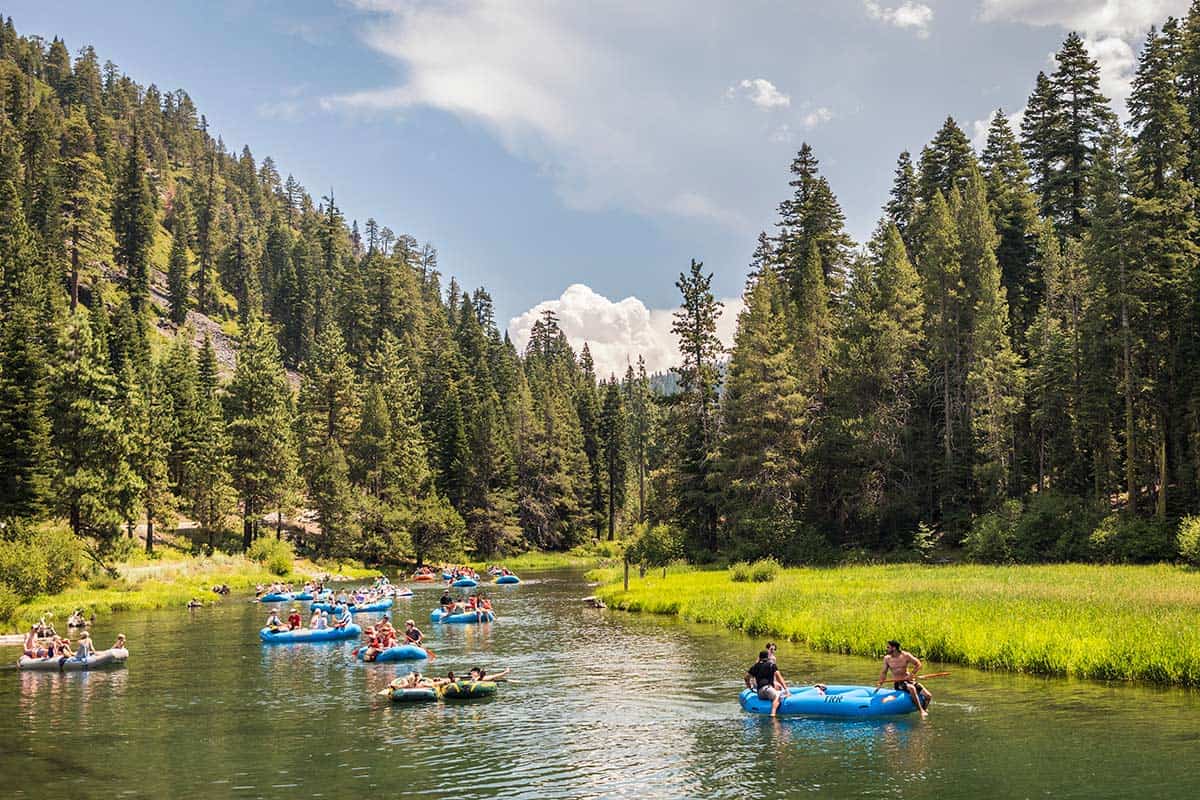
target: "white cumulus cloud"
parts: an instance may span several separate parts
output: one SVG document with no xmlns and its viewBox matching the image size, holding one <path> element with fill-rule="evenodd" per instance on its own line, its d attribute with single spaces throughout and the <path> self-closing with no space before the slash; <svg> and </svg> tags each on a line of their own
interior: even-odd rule
<svg viewBox="0 0 1200 800">
<path fill-rule="evenodd" d="M 649 372 L 662 372 L 679 365 L 680 360 L 677 340 L 671 329 L 675 309 L 648 309 L 640 299 L 631 296 L 615 302 L 583 284 L 573 284 L 557 299 L 544 301 L 509 321 L 508 332 L 518 350 L 523 351 L 528 342 L 533 325 L 545 310 L 551 310 L 558 316 L 560 327 L 577 353 L 587 344 L 593 357 L 598 377 L 623 376 L 628 364 L 636 365 L 639 354 L 643 357 Z M 723 299 L 724 308 L 717 324 L 717 334 L 726 347 L 731 346 L 742 304 L 741 298 Z"/>
<path fill-rule="evenodd" d="M 1113 103 L 1114 109 L 1123 116 L 1136 66 L 1136 55 L 1150 26 L 1160 25 L 1169 15 L 1182 16 L 1188 11 L 1189 0 L 1059 0 L 1055 2 L 1040 0 L 983 0 L 980 15 L 984 21 L 1019 23 L 1034 26 L 1050 26 L 1080 33 L 1091 56 L 1096 60 L 1100 70 L 1102 91 Z"/>
<path fill-rule="evenodd" d="M 739 96 L 743 96 L 756 106 L 765 110 L 790 106 L 790 98 L 787 94 L 783 93 L 770 81 L 764 78 L 743 79 L 736 85 L 728 89 L 726 95 L 731 98 Z"/>
<path fill-rule="evenodd" d="M 901 5 L 894 7 L 886 7 L 872 0 L 865 0 L 864 6 L 868 15 L 873 19 L 878 20 L 902 29 L 912 29 L 919 38 L 926 38 L 929 34 L 929 26 L 933 19 L 933 11 L 931 7 L 923 3 L 917 3 L 906 0 Z"/>
</svg>

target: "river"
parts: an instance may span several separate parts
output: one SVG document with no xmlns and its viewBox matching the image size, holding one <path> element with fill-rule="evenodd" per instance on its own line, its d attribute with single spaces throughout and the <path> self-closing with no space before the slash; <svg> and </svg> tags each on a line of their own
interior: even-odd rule
<svg viewBox="0 0 1200 800">
<path fill-rule="evenodd" d="M 590 593 L 578 571 L 529 572 L 520 586 L 490 588 L 500 619 L 488 626 L 433 626 L 428 620 L 440 588 L 416 586 L 414 599 L 397 601 L 395 617 L 417 619 L 437 657 L 425 671 L 513 668 L 496 698 L 457 704 L 399 705 L 375 694 L 409 664 L 364 665 L 350 658 L 354 643 L 261 646 L 256 635 L 266 612 L 236 597 L 211 608 L 128 614 L 98 621 L 95 634 L 103 648 L 119 630 L 129 636 L 131 655 L 127 669 L 86 674 L 0 673 L 0 783 L 7 798 L 341 798 L 345 797 L 580 798 L 904 797 L 909 798 L 1200 798 L 1200 692 L 988 673 L 950 667 L 951 676 L 929 683 L 936 696 L 929 720 L 850 721 L 789 718 L 773 720 L 743 714 L 736 701 L 741 676 L 763 643 L 706 626 L 587 608 L 578 598 Z M 879 664 L 859 658 L 817 654 L 783 643 L 779 665 L 792 682 L 873 683 Z"/>
</svg>

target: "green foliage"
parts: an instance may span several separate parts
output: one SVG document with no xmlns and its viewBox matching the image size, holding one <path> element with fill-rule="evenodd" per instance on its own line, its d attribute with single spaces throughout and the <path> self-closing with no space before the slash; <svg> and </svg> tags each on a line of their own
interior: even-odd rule
<svg viewBox="0 0 1200 800">
<path fill-rule="evenodd" d="M 1013 560 L 1013 547 L 1014 529 L 1021 512 L 1020 501 L 1008 500 L 997 511 L 982 515 L 974 521 L 970 531 L 963 540 L 964 549 L 969 559 L 982 563 L 998 564 L 1009 563 Z"/>
<path fill-rule="evenodd" d="M 1174 530 L 1166 520 L 1149 519 L 1116 513 L 1106 516 L 1089 536 L 1089 543 L 1094 559 L 1106 563 L 1149 563 L 1174 559 L 1177 553 L 1177 543 Z"/>
<path fill-rule="evenodd" d="M 292 573 L 294 562 L 294 552 L 292 546 L 287 541 L 268 536 L 262 536 L 255 540 L 247 551 L 247 557 L 256 562 L 262 564 L 273 574 L 279 576 L 285 576 Z"/>
<path fill-rule="evenodd" d="M 730 580 L 734 582 L 743 582 L 766 583 L 775 580 L 781 569 L 780 564 L 772 558 L 758 560 L 752 563 L 742 562 L 737 562 L 730 566 L 729 570 Z"/>
<path fill-rule="evenodd" d="M 1194 566 L 1200 566 L 1200 516 L 1189 516 L 1181 520 L 1177 535 L 1177 544 L 1180 557 L 1188 563 Z"/>
<path fill-rule="evenodd" d="M 0 582 L 23 600 L 45 593 L 56 593 L 69 585 L 78 577 L 81 554 L 79 543 L 69 530 L 53 526 L 40 526 L 6 530 L 6 538 L 0 541 Z"/>
<path fill-rule="evenodd" d="M 627 543 L 624 552 L 625 560 L 650 567 L 664 567 L 683 556 L 683 536 L 678 529 L 668 524 L 659 524 L 653 525 L 642 523 L 634 527 L 632 540 Z"/>
</svg>

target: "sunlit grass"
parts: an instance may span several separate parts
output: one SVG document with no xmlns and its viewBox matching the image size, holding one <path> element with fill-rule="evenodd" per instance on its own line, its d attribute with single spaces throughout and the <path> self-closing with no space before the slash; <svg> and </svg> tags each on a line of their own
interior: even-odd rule
<svg viewBox="0 0 1200 800">
<path fill-rule="evenodd" d="M 210 557 L 167 557 L 161 560 L 149 560 L 138 553 L 127 563 L 118 565 L 119 577 L 97 576 L 54 595 L 36 597 L 18 606 L 11 620 L 3 623 L 4 632 L 22 632 L 44 615 L 50 620 L 65 624 L 66 617 L 77 608 L 84 609 L 86 616 L 105 617 L 115 612 L 183 607 L 194 597 L 208 604 L 221 599 L 211 591 L 214 585 L 227 584 L 232 592 L 225 602 L 243 601 L 257 584 L 268 584 L 281 579 L 259 564 L 244 557 L 217 553 Z M 282 580 L 301 582 L 308 576 L 329 574 L 337 578 L 360 580 L 379 575 L 378 571 L 337 564 L 317 564 L 297 558 L 291 577 Z"/>
<path fill-rule="evenodd" d="M 822 651 L 878 657 L 887 639 L 897 639 L 922 658 L 982 668 L 1101 679 L 1134 680 L 1200 686 L 1200 572 L 1167 565 L 1145 566 L 1050 565 L 1017 567 L 892 565 L 827 569 L 787 569 L 769 583 L 734 583 L 728 571 L 674 571 L 665 579 L 655 570 L 642 579 L 634 572 L 627 593 L 616 570 L 596 570 L 591 576 L 607 582 L 598 594 L 613 608 L 677 615 L 691 621 L 715 623 L 753 635 L 791 639 Z"/>
</svg>

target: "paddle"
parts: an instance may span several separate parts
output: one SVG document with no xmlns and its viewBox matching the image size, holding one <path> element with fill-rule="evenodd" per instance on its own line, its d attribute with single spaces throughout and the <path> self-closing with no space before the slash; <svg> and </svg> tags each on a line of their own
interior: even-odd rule
<svg viewBox="0 0 1200 800">
<path fill-rule="evenodd" d="M 916 681 L 921 680 L 944 677 L 952 674 L 948 671 L 943 671 L 934 673 L 918 675 L 912 675 L 908 677 L 908 680 Z M 871 694 L 877 693 L 881 685 L 880 683 Z"/>
</svg>

